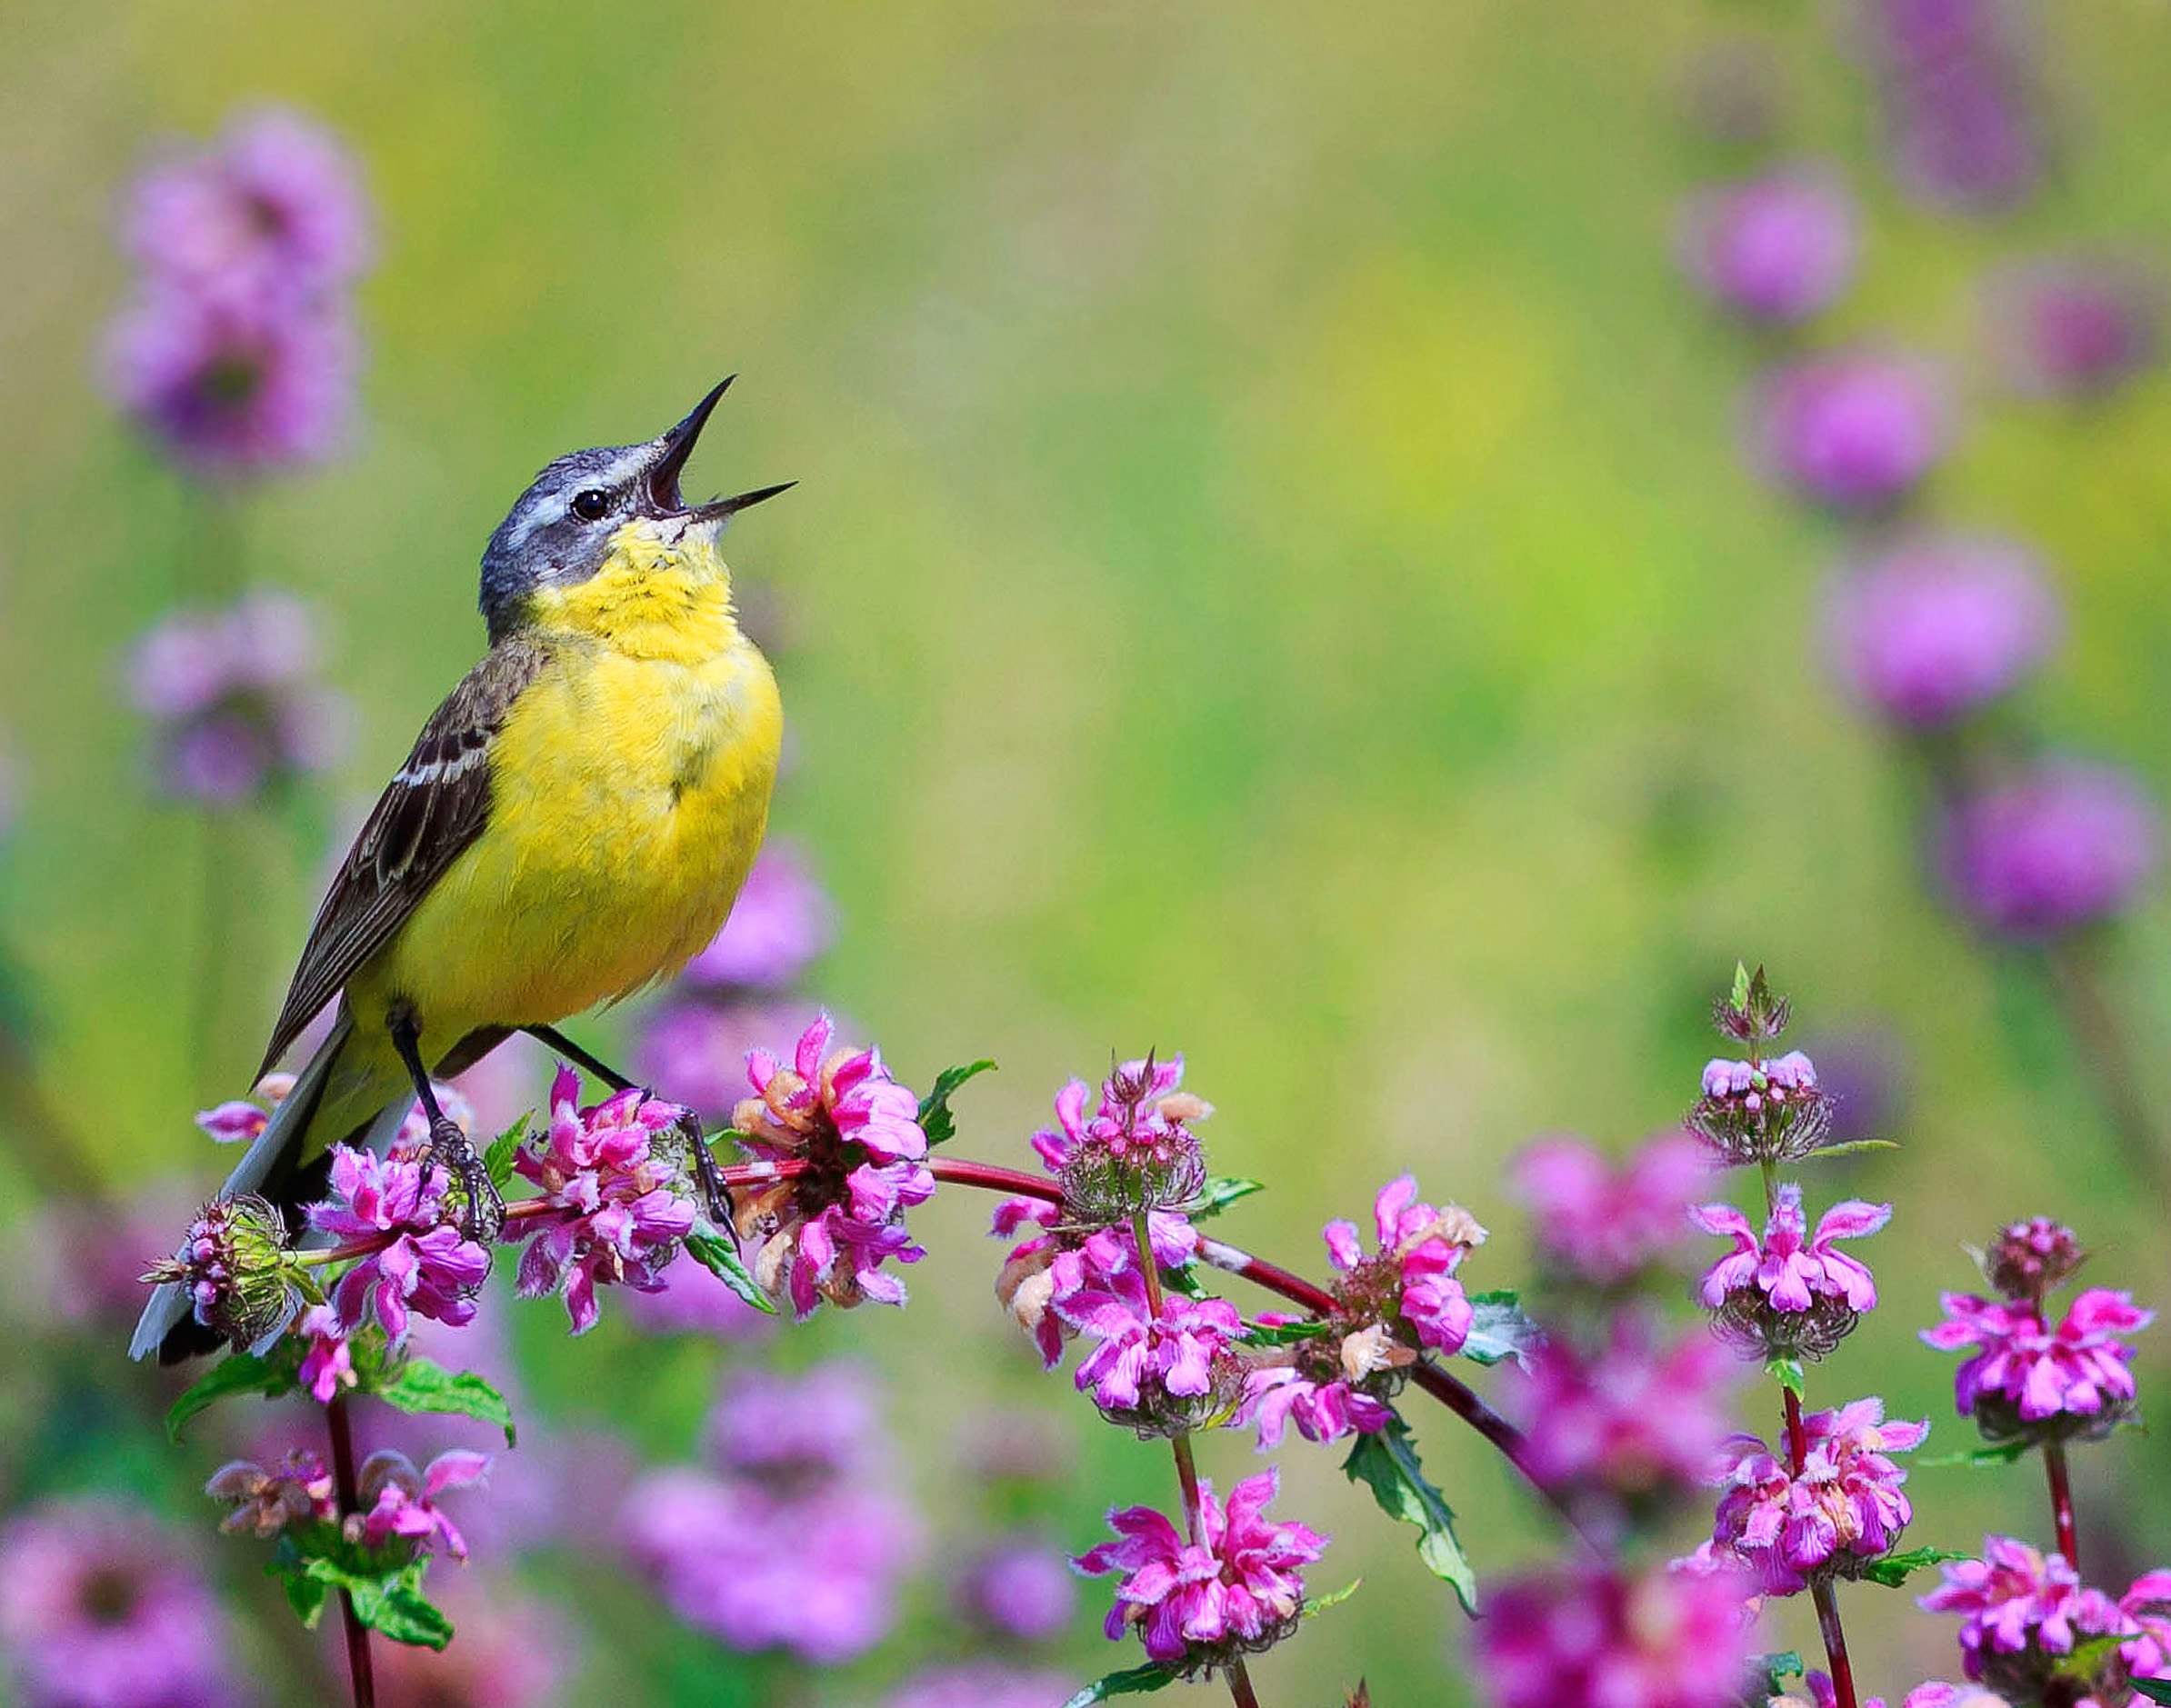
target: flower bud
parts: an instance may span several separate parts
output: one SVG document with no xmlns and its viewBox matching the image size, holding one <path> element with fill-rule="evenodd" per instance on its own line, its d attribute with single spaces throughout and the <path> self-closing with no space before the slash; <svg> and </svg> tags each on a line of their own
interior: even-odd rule
<svg viewBox="0 0 2171 1708">
<path fill-rule="evenodd" d="M 175 1257 L 155 1264 L 143 1278 L 149 1283 L 176 1282 L 189 1289 L 197 1322 L 226 1337 L 235 1348 L 246 1348 L 279 1327 L 290 1313 L 296 1295 L 285 1223 L 276 1208 L 261 1197 L 252 1195 L 205 1204 Z"/>
<path fill-rule="evenodd" d="M 1984 1254 L 1982 1267 L 1990 1284 L 2009 1299 L 2038 1301 L 2078 1270 L 2086 1254 L 2073 1230 L 2048 1218 L 2039 1216 L 2012 1223 L 2000 1230 Z"/>
</svg>

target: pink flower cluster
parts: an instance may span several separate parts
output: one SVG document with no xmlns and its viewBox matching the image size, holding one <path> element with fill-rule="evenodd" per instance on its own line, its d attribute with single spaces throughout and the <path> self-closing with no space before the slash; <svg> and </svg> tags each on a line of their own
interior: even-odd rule
<svg viewBox="0 0 2171 1708">
<path fill-rule="evenodd" d="M 1166 1515 L 1146 1505 L 1113 1511 L 1107 1516 L 1117 1536 L 1080 1555 L 1075 1563 L 1087 1575 L 1122 1574 L 1105 1628 L 1112 1641 L 1136 1627 L 1150 1661 L 1198 1674 L 1245 1653 L 1265 1649 L 1288 1633 L 1300 1615 L 1305 1591 L 1301 1569 L 1321 1558 L 1327 1538 L 1297 1523 L 1271 1521 L 1265 1509 L 1278 1493 L 1278 1473 L 1269 1470 L 1236 1483 L 1225 1506 L 1208 1482 L 1200 1483 L 1200 1540 L 1191 1543 Z"/>
<path fill-rule="evenodd" d="M 459 1326 L 474 1318 L 474 1295 L 489 1272 L 489 1252 L 463 1234 L 445 1196 L 452 1184 L 448 1170 L 430 1161 L 424 1147 L 402 1144 L 384 1157 L 344 1145 L 334 1147 L 330 1200 L 308 1207 L 308 1225 L 344 1242 L 370 1242 L 375 1247 L 345 1271 L 333 1295 L 341 1323 L 351 1332 L 373 1315 L 395 1343 L 407 1333 L 410 1313 Z"/>
<path fill-rule="evenodd" d="M 2050 1677 L 2071 1670 L 2070 1658 L 2092 1639 L 2126 1638 L 2096 1670 L 2124 1708 L 2120 1677 L 2171 1678 L 2171 1572 L 2153 1571 L 2139 1577 L 2119 1599 L 2085 1585 L 2062 1554 L 2045 1555 L 2021 1541 L 1995 1535 L 1986 1537 L 1982 1558 L 1943 1564 L 1944 1583 L 1919 1600 L 1924 1610 L 1961 1615 L 1959 1639 L 1966 1675 L 2022 1702 L 2037 1701 Z"/>
<path fill-rule="evenodd" d="M 1515 1171 L 1523 1199 L 1535 1214 L 1535 1242 L 1548 1266 L 1600 1286 L 1615 1286 L 1670 1258 L 1687 1237 L 1683 1214 L 1707 1172 L 1699 1147 L 1686 1134 L 1670 1134 L 1653 1139 L 1616 1166 L 1583 1141 L 1566 1138 L 1545 1139 L 1528 1147 L 1517 1160 Z"/>
<path fill-rule="evenodd" d="M 1085 1105 L 1090 1090 L 1081 1079 L 1068 1082 L 1055 1100 L 1058 1128 L 1037 1132 L 1031 1142 L 1046 1167 L 1063 1182 L 1068 1218 L 1091 1224 L 1126 1222 L 1135 1211 L 1177 1212 L 1196 1194 L 1206 1181 L 1203 1155 L 1188 1124 L 1211 1115 L 1212 1105 L 1181 1088 L 1185 1062 L 1180 1054 L 1164 1062 L 1150 1056 L 1119 1064 L 1101 1085 L 1096 1104 L 1089 1114 Z"/>
<path fill-rule="evenodd" d="M 446 1491 L 479 1484 L 491 1463 L 487 1455 L 466 1450 L 449 1450 L 435 1456 L 425 1469 L 418 1469 L 406 1455 L 391 1449 L 372 1453 L 358 1472 L 358 1492 L 364 1507 L 359 1518 L 362 1541 L 378 1547 L 398 1537 L 422 1550 L 442 1550 L 458 1559 L 466 1559 L 467 1546 L 462 1533 L 436 1502 Z"/>
<path fill-rule="evenodd" d="M 1828 173 L 1796 168 L 1717 187 L 1702 193 L 1690 203 L 1682 223 L 1679 247 L 1684 270 L 1709 298 L 1746 320 L 1773 325 L 1796 324 L 1828 307 L 1850 282 L 1856 249 L 1856 213 L 1851 199 Z"/>
<path fill-rule="evenodd" d="M 747 1075 L 755 1095 L 740 1102 L 733 1115 L 739 1144 L 756 1157 L 778 1164 L 777 1182 L 743 1195 L 736 1217 L 741 1236 L 758 1242 L 753 1268 L 764 1287 L 804 1321 L 824 1299 L 844 1309 L 867 1300 L 901 1306 L 906 1296 L 903 1282 L 880 1267 L 889 1259 L 910 1264 L 925 1254 L 905 1228 L 905 1212 L 932 1197 L 935 1182 L 923 1162 L 928 1149 L 915 1094 L 893 1079 L 876 1050 L 832 1049 L 834 1024 L 824 1013 L 798 1038 L 789 1067 L 764 1050 L 750 1054 Z"/>
<path fill-rule="evenodd" d="M 1099 1343 L 1079 1363 L 1074 1378 L 1079 1392 L 1091 1392 L 1103 1414 L 1147 1436 L 1180 1433 L 1203 1425 L 1233 1399 L 1243 1374 L 1231 1347 L 1245 1327 L 1236 1308 L 1218 1299 L 1165 1298 L 1156 1315 L 1141 1266 L 1115 1250 L 1126 1237 L 1112 1228 L 1094 1234 L 1083 1251 L 1057 1262 L 1078 1264 L 1083 1279 L 1054 1306 L 1065 1320 Z"/>
<path fill-rule="evenodd" d="M 1606 1708 L 1735 1708 L 1748 1683 L 1755 1631 L 1742 1613 L 1749 1584 L 1726 1571 L 1703 1574 L 1660 1570 L 1632 1576 L 1610 1565 L 1587 1564 L 1511 1581 L 1495 1588 L 1475 1629 L 1476 1663 L 1496 1708 L 1566 1708 L 1567 1704 L 1604 1704 Z"/>
<path fill-rule="evenodd" d="M 2030 1300 L 1990 1301 L 1976 1295 L 1943 1294 L 1944 1321 L 1922 1333 L 1924 1342 L 1941 1352 L 1973 1349 L 1956 1372 L 1955 1403 L 1961 1415 L 1971 1415 L 1994 1440 L 2024 1434 L 2103 1434 L 2129 1413 L 2137 1393 L 2131 1367 L 2135 1349 L 2123 1340 L 2151 1324 L 2155 1313 L 2135 1305 L 2129 1293 L 2093 1287 L 2076 1295 L 2055 1330 L 2049 1326 L 2039 1304 Z"/>
<path fill-rule="evenodd" d="M 1798 1184 L 1779 1184 L 1760 1240 L 1743 1211 L 1724 1202 L 1702 1205 L 1690 1213 L 1696 1226 L 1735 1242 L 1735 1249 L 1706 1271 L 1698 1295 L 1726 1332 L 1748 1350 L 1762 1356 L 1824 1356 L 1853 1327 L 1858 1313 L 1875 1307 L 1877 1297 L 1872 1274 L 1860 1261 L 1837 1250 L 1835 1242 L 1873 1234 L 1889 1223 L 1891 1207 L 1850 1199 L 1826 1211 L 1811 1237 Z"/>
<path fill-rule="evenodd" d="M 677 1159 L 657 1154 L 656 1142 L 678 1124 L 686 1111 L 630 1089 L 589 1108 L 578 1106 L 578 1076 L 562 1066 L 552 1086 L 550 1123 L 544 1135 L 523 1145 L 515 1161 L 515 1172 L 536 1186 L 539 1199 L 558 1212 L 527 1244 L 519 1262 L 517 1286 L 522 1296 L 539 1297 L 562 1288 L 575 1335 L 586 1333 L 598 1321 L 597 1284 L 622 1284 L 645 1293 L 664 1287 L 663 1273 L 695 1224 L 695 1208 L 684 1191 Z"/>
<path fill-rule="evenodd" d="M 1860 1565 L 1890 1551 L 1913 1514 L 1902 1487 L 1907 1475 L 1888 1455 L 1915 1449 L 1927 1434 L 1928 1423 L 1886 1423 L 1881 1400 L 1868 1398 L 1804 1418 L 1806 1449 L 1799 1474 L 1756 1436 L 1737 1435 L 1726 1442 L 1714 1534 L 1701 1552 L 1703 1558 L 1736 1559 L 1754 1572 L 1762 1593 L 1781 1595 L 1798 1593 L 1821 1577 L 1853 1574 Z"/>
<path fill-rule="evenodd" d="M 1943 456 L 1950 437 L 1950 405 L 1940 377 L 1920 361 L 1875 351 L 1842 351 L 1803 357 L 1766 376 L 1754 405 L 1753 430 L 1758 459 L 1773 476 L 1806 500 L 1846 512 L 1888 507 L 1909 494 Z"/>
<path fill-rule="evenodd" d="M 334 1477 L 318 1454 L 312 1450 L 297 1449 L 288 1452 L 274 1468 L 247 1460 L 235 1460 L 221 1467 L 206 1483 L 205 1492 L 213 1498 L 232 1503 L 234 1509 L 222 1522 L 220 1529 L 231 1534 L 245 1531 L 266 1539 L 293 1524 L 328 1521 L 337 1515 Z"/>
</svg>

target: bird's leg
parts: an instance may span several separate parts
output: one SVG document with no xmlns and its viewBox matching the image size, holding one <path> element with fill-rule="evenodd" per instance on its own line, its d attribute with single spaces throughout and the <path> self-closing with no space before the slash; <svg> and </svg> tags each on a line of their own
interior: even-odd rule
<svg viewBox="0 0 2171 1708">
<path fill-rule="evenodd" d="M 412 1010 L 403 1005 L 395 1008 L 388 1024 L 392 1040 L 408 1073 L 429 1124 L 431 1163 L 443 1164 L 461 1181 L 466 1199 L 460 1221 L 465 1237 L 488 1246 L 495 1243 L 505 1223 L 504 1201 L 467 1134 L 442 1110 L 420 1050 L 418 1027 Z"/>
<path fill-rule="evenodd" d="M 689 1109 L 675 1124 L 691 1151 L 709 1218 L 718 1230 L 730 1236 L 735 1226 L 731 1196 L 702 1132 L 698 1116 Z M 536 1025 L 522 1028 L 531 1036 L 618 1093 L 635 1088 L 635 1084 L 549 1025 Z"/>
</svg>

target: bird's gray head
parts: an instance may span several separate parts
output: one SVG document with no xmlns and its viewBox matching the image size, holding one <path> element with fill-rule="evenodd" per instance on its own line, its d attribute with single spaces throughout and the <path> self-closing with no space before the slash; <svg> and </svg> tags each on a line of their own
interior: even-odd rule
<svg viewBox="0 0 2171 1708">
<path fill-rule="evenodd" d="M 519 626 L 538 589 L 572 586 L 597 574 L 619 529 L 632 520 L 719 528 L 730 515 L 788 489 L 789 482 L 689 506 L 680 494 L 679 477 L 706 421 L 732 380 L 729 376 L 708 393 L 682 421 L 657 438 L 640 444 L 583 450 L 557 458 L 544 468 L 494 534 L 483 555 L 480 604 L 493 643 Z"/>
</svg>

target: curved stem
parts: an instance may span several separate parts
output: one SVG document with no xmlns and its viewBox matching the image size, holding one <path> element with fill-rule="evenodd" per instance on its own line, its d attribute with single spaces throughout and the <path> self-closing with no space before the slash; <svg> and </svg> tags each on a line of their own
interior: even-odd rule
<svg viewBox="0 0 2171 1708">
<path fill-rule="evenodd" d="M 2055 1440 L 2045 1442 L 2042 1448 L 2051 1499 L 2057 1549 L 2070 1566 L 2078 1571 L 2076 1531 L 2073 1501 L 2064 1443 Z"/>
<path fill-rule="evenodd" d="M 359 1511 L 360 1505 L 351 1422 L 348 1412 L 349 1395 L 344 1391 L 337 1393 L 325 1408 L 338 1504 L 342 1516 Z M 339 1593 L 354 1708 L 375 1708 L 375 1693 L 368 1629 L 360 1621 L 349 1593 L 343 1588 Z"/>
</svg>

